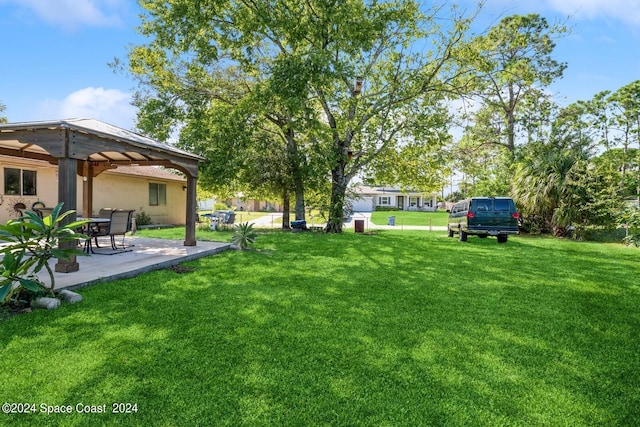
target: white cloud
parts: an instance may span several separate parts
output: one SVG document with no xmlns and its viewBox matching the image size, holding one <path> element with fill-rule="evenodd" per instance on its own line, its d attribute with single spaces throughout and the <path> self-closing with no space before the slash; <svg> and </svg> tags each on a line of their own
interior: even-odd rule
<svg viewBox="0 0 640 427">
<path fill-rule="evenodd" d="M 69 30 L 86 26 L 109 27 L 122 25 L 121 13 L 130 6 L 128 0 L 0 0 L 0 3 L 13 3 L 20 8 L 20 15 L 24 16 L 29 13 L 33 13 L 41 20 L 51 25 L 61 27 Z"/>
<path fill-rule="evenodd" d="M 41 103 L 35 115 L 40 120 L 52 120 L 76 118 L 92 118 L 127 129 L 133 129 L 137 110 L 130 104 L 131 96 L 117 89 L 109 89 L 89 87 L 71 93 L 64 100 L 46 100 Z"/>
<path fill-rule="evenodd" d="M 577 20 L 587 20 L 608 19 L 633 26 L 640 25 L 640 0 L 545 0 L 535 1 L 509 0 L 486 0 L 486 5 L 483 9 L 482 14 L 487 14 L 491 16 L 497 13 L 497 19 L 514 14 L 539 13 L 551 20 L 548 11 L 553 11 L 565 16 L 571 16 Z M 471 0 L 459 0 L 459 2 L 468 6 L 477 3 Z"/>
<path fill-rule="evenodd" d="M 634 25 L 640 24 L 640 0 L 609 0 L 605 1 L 601 0 L 545 0 L 549 7 L 564 14 L 570 15 L 574 15 L 578 18 L 588 19 L 609 18 Z"/>
</svg>

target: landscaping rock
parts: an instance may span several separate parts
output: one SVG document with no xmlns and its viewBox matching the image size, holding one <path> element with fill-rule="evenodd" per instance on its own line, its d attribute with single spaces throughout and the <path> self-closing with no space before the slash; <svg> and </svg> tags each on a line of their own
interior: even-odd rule
<svg viewBox="0 0 640 427">
<path fill-rule="evenodd" d="M 72 304 L 77 302 L 81 302 L 83 299 L 81 295 L 77 293 L 73 292 L 69 290 L 61 290 L 58 294 L 58 295 L 62 300 L 67 301 Z"/>
<path fill-rule="evenodd" d="M 58 308 L 61 304 L 60 300 L 55 298 L 45 297 L 38 297 L 31 302 L 31 306 L 34 308 L 45 308 L 49 310 Z"/>
</svg>

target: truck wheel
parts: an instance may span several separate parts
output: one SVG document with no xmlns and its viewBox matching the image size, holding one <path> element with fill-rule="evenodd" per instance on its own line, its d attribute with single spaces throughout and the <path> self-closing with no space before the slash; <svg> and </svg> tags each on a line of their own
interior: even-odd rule
<svg viewBox="0 0 640 427">
<path fill-rule="evenodd" d="M 506 243 L 508 239 L 508 235 L 506 234 L 499 234 L 497 237 L 498 243 Z"/>
<path fill-rule="evenodd" d="M 452 238 L 454 234 L 453 230 L 449 227 L 447 227 L 447 233 L 448 237 Z"/>
<path fill-rule="evenodd" d="M 467 233 L 461 230 L 459 232 L 459 241 L 464 242 L 466 242 L 468 237 Z"/>
</svg>

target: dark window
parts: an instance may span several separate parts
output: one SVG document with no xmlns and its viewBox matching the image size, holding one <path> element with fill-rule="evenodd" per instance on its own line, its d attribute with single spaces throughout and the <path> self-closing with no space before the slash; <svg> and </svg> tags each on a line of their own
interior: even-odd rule
<svg viewBox="0 0 640 427">
<path fill-rule="evenodd" d="M 491 211 L 491 200 L 481 199 L 476 201 L 476 203 L 475 210 L 481 212 L 486 212 Z"/>
<path fill-rule="evenodd" d="M 4 168 L 4 194 L 9 195 L 37 195 L 37 172 L 35 171 L 10 168 Z"/>
<path fill-rule="evenodd" d="M 166 198 L 166 184 L 149 183 L 149 205 L 152 206 L 167 205 Z"/>
<path fill-rule="evenodd" d="M 36 195 L 36 171 L 24 170 L 22 172 L 23 176 L 22 177 L 22 189 L 23 195 Z"/>
<path fill-rule="evenodd" d="M 509 199 L 496 199 L 494 203 L 495 209 L 497 211 L 510 211 L 511 207 L 511 200 Z"/>
</svg>

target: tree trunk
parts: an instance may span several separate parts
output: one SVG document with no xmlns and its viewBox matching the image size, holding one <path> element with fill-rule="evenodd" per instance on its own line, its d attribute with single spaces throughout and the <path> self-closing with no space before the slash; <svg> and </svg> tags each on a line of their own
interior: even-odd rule
<svg viewBox="0 0 640 427">
<path fill-rule="evenodd" d="M 300 176 L 295 176 L 294 179 L 295 201 L 295 220 L 305 220 L 305 210 L 304 191 L 304 187 L 303 182 Z M 299 173 L 296 175 L 300 175 Z"/>
<path fill-rule="evenodd" d="M 513 154 L 515 147 L 515 121 L 516 97 L 513 86 L 509 84 L 509 94 L 508 105 L 505 109 L 505 114 L 507 129 L 507 142 L 506 146 L 510 154 Z"/>
<path fill-rule="evenodd" d="M 344 207 L 345 197 L 348 180 L 344 172 L 345 168 L 344 162 L 342 161 L 332 170 L 332 182 L 330 208 L 329 213 L 329 217 L 325 231 L 328 233 L 341 233 L 343 225 Z"/>
<path fill-rule="evenodd" d="M 285 189 L 283 196 L 283 210 L 282 225 L 282 229 L 290 229 L 290 201 L 289 192 Z"/>
<path fill-rule="evenodd" d="M 305 220 L 305 212 L 304 187 L 302 167 L 298 151 L 298 147 L 295 140 L 293 129 L 288 129 L 286 133 L 289 162 L 293 183 L 295 198 L 295 220 Z"/>
</svg>

